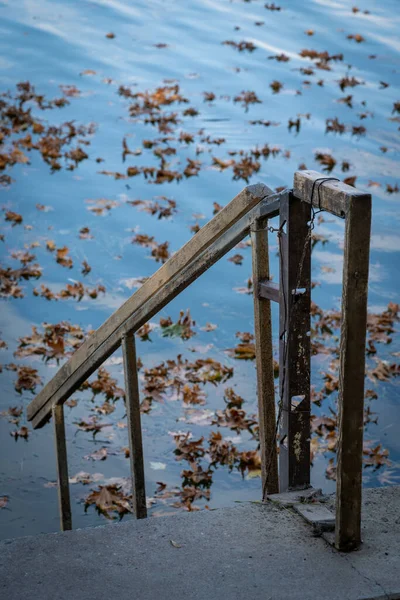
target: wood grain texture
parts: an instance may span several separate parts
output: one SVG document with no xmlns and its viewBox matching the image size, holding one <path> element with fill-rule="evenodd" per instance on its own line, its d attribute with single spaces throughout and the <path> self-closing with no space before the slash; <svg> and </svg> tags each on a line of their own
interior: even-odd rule
<svg viewBox="0 0 400 600">
<path fill-rule="evenodd" d="M 348 211 L 351 199 L 360 199 L 367 198 L 370 196 L 340 181 L 329 181 L 322 183 L 322 180 L 315 183 L 312 203 L 315 208 L 319 208 L 326 210 L 339 217 L 344 218 Z M 298 198 L 306 202 L 311 203 L 311 195 L 314 183 L 317 179 L 330 177 L 328 173 L 323 174 L 312 170 L 305 170 L 303 171 L 297 171 L 294 176 L 294 181 L 293 194 Z M 318 199 L 320 197 L 320 206 Z"/>
<path fill-rule="evenodd" d="M 284 193 L 285 192 L 280 192 L 268 198 L 268 201 L 264 201 L 260 203 L 259 208 L 259 222 L 260 226 L 264 226 L 267 224 L 268 220 L 279 215 L 280 207 L 280 201 Z"/>
<path fill-rule="evenodd" d="M 65 432 L 64 413 L 63 405 L 53 406 L 52 412 L 54 425 L 55 448 L 57 467 L 57 473 L 58 493 L 61 531 L 72 530 L 72 522 L 69 487 L 68 468 L 66 444 Z"/>
<path fill-rule="evenodd" d="M 280 223 L 282 230 L 279 247 L 281 255 L 280 268 L 280 332 L 279 336 L 280 356 L 279 366 L 280 380 L 280 394 L 282 398 L 282 415 L 279 436 L 279 460 L 280 492 L 310 487 L 310 351 L 311 253 L 311 237 L 309 233 L 310 205 L 293 196 L 290 192 L 281 202 Z"/>
<path fill-rule="evenodd" d="M 122 336 L 122 347 L 124 366 L 125 392 L 125 399 L 127 415 L 129 444 L 132 485 L 132 501 L 136 518 L 141 519 L 147 517 L 144 464 L 142 437 L 140 409 L 140 402 L 135 342 L 134 333 L 129 333 Z"/>
<path fill-rule="evenodd" d="M 362 452 L 363 446 L 364 403 L 365 353 L 370 236 L 371 220 L 371 196 L 351 199 L 346 219 L 343 276 L 341 336 L 340 345 L 340 367 L 339 374 L 338 421 L 339 425 L 337 479 L 335 544 L 338 549 L 346 551 L 354 549 L 361 544 Z"/>
<path fill-rule="evenodd" d="M 231 249 L 249 233 L 250 225 L 254 219 L 260 217 L 267 218 L 269 201 L 276 211 L 276 203 L 280 196 L 271 192 L 271 197 L 266 197 L 258 206 L 257 204 L 238 220 L 231 222 L 229 227 L 200 253 L 196 254 L 191 260 L 186 260 L 173 276 L 157 287 L 159 280 L 159 271 L 148 280 L 129 300 L 133 312 L 125 318 L 125 309 L 126 303 L 114 313 L 113 317 L 119 316 L 119 325 L 113 332 L 102 344 L 86 346 L 85 354 L 80 353 L 86 342 L 74 354 L 70 359 L 32 402 L 27 409 L 28 419 L 32 421 L 34 429 L 43 426 L 49 418 L 52 404 L 62 403 L 118 348 L 121 342 L 121 336 L 125 333 L 136 330 L 161 309 L 200 275 Z M 150 291 L 144 299 L 142 290 L 148 283 L 152 284 L 146 288 Z M 263 192 L 267 193 L 268 188 L 263 186 Z M 97 335 L 101 328 L 87 340 Z M 79 359 L 72 360 L 79 353 Z M 177 254 L 184 250 L 185 245 Z M 70 373 L 67 378 L 65 373 Z M 123 307 L 124 311 L 120 313 Z"/>
<path fill-rule="evenodd" d="M 270 300 L 261 298 L 255 291 L 253 295 L 254 303 L 254 320 L 258 407 L 259 419 L 259 431 L 262 477 L 263 500 L 267 493 L 273 494 L 279 492 L 276 428 L 275 393 L 274 380 L 271 314 Z M 269 279 L 269 271 L 268 231 L 260 227 L 259 221 L 255 221 L 251 228 L 253 280 L 253 290 L 259 290 L 260 279 Z"/>
</svg>

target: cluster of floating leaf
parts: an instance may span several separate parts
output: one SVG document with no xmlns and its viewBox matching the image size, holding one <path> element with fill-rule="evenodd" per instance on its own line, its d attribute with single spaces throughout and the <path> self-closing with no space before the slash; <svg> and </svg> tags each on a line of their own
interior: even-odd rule
<svg viewBox="0 0 400 600">
<path fill-rule="evenodd" d="M 154 139 L 142 140 L 142 146 L 132 151 L 129 147 L 125 136 L 122 141 L 122 158 L 124 162 L 130 156 L 138 156 L 148 150 L 160 162 L 147 166 L 129 165 L 124 173 L 105 170 L 99 172 L 119 179 L 125 179 L 142 175 L 151 183 L 162 184 L 197 176 L 202 168 L 208 166 L 194 157 L 187 157 L 185 167 L 180 167 L 173 141 L 180 145 L 180 155 L 185 147 L 195 146 L 195 157 L 205 152 L 207 146 L 220 145 L 227 141 L 223 138 L 212 139 L 201 129 L 196 133 L 184 132 L 181 127 L 184 119 L 196 117 L 200 112 L 194 107 L 178 108 L 189 103 L 189 99 L 182 94 L 179 83 L 159 87 L 152 91 L 133 93 L 131 89 L 122 85 L 118 89 L 119 95 L 133 101 L 128 107 L 129 114 L 133 121 L 149 124 L 157 128 L 161 136 Z M 90 143 L 86 138 L 95 132 L 94 125 L 76 127 L 73 122 L 67 122 L 60 126 L 45 126 L 42 121 L 32 115 L 33 108 L 43 110 L 66 106 L 69 102 L 66 97 L 79 96 L 79 90 L 73 86 L 61 86 L 63 98 L 47 101 L 26 81 L 17 85 L 17 94 L 13 97 L 9 92 L 0 96 L 0 152 L 0 171 L 19 163 L 27 163 L 29 159 L 24 151 L 38 150 L 53 171 L 62 168 L 61 160 L 65 161 L 67 168 L 74 169 L 79 162 L 89 157 L 82 147 Z M 229 151 L 229 155 L 239 157 L 227 159 L 213 156 L 211 165 L 221 170 L 232 169 L 234 179 L 248 182 L 250 177 L 260 169 L 259 158 L 275 157 L 280 154 L 288 159 L 290 152 L 265 144 L 261 149 Z M 334 55 L 310 49 L 302 49 L 298 56 L 312 61 L 314 68 L 331 71 L 331 62 L 343 61 L 343 54 Z M 364 125 L 346 125 L 331 117 L 326 122 L 326 132 L 344 133 L 349 130 L 354 136 L 363 136 L 367 132 Z M 248 90 L 242 92 L 233 98 L 234 103 L 240 103 L 248 112 L 250 105 L 262 103 L 254 91 Z M 353 76 L 344 76 L 337 82 L 342 92 L 348 87 L 354 87 L 364 83 Z M 330 155 L 317 153 L 315 159 L 321 163 L 328 172 L 334 168 L 337 161 Z M 296 119 L 288 119 L 288 129 L 300 132 L 301 120 L 299 114 Z M 400 109 L 398 101 L 393 106 L 391 121 L 398 121 Z M 274 81 L 269 85 L 274 93 L 279 93 L 283 87 L 283 82 Z M 204 100 L 209 104 L 218 99 L 213 92 L 204 92 Z M 282 54 L 268 57 L 281 62 L 289 62 L 289 56 Z M 373 115 L 365 110 L 366 102 L 361 102 L 362 111 L 358 116 L 362 119 Z M 337 99 L 353 108 L 353 95 Z M 251 120 L 250 124 L 280 125 L 266 120 Z M 76 148 L 63 152 L 64 145 L 70 145 L 77 138 Z M 102 214 L 114 206 L 109 204 L 99 208 L 97 214 Z M 314 75 L 313 68 L 302 67 L 301 71 L 307 75 Z M 10 175 L 4 174 L 0 180 L 4 183 L 10 183 Z M 397 192 L 396 187 L 388 184 L 387 193 Z M 249 44 L 242 42 L 237 46 L 246 48 Z M 389 87 L 387 83 L 381 81 L 381 88 Z M 323 79 L 317 82 L 323 86 Z M 230 40 L 225 44 L 234 45 Z M 89 208 L 96 212 L 97 207 Z"/>
<path fill-rule="evenodd" d="M 210 427 L 208 437 L 194 438 L 191 432 L 172 432 L 176 461 L 188 463 L 181 473 L 181 487 L 170 488 L 160 481 L 153 497 L 149 499 L 149 509 L 162 504 L 167 508 L 183 508 L 189 511 L 199 509 L 195 502 L 203 505 L 209 501 L 214 471 L 221 467 L 238 470 L 245 477 L 259 476 L 261 467 L 258 442 L 258 419 L 256 414 L 248 414 L 244 407 L 246 401 L 231 387 L 224 387 L 224 408 L 212 412 L 206 408 L 208 394 L 217 386 L 223 385 L 234 376 L 234 368 L 223 364 L 210 357 L 190 361 L 179 355 L 173 360 L 166 360 L 152 367 L 145 367 L 139 358 L 138 365 L 141 387 L 141 412 L 149 415 L 155 403 L 181 402 L 184 413 L 183 422 Z M 391 344 L 400 308 L 397 304 L 389 303 L 387 309 L 380 313 L 368 314 L 367 335 L 367 363 L 366 376 L 371 384 L 366 391 L 365 426 L 377 423 L 377 418 L 371 407 L 371 401 L 378 399 L 378 382 L 387 382 L 400 375 L 400 367 L 395 361 L 390 362 L 379 359 L 377 346 Z M 339 357 L 338 336 L 342 315 L 337 311 L 324 311 L 312 303 L 312 356 L 324 354 L 330 365 L 322 373 L 322 386 L 320 390 L 312 389 L 312 403 L 319 408 L 325 399 L 337 393 L 339 385 L 338 373 Z M 64 323 L 53 325 L 44 323 L 40 332 L 34 327 L 31 335 L 21 338 L 15 356 L 22 359 L 36 354 L 47 362 L 67 356 L 82 343 L 85 335 L 81 328 Z M 115 403 L 125 399 L 124 391 L 106 368 L 101 367 L 94 378 L 84 383 L 80 389 L 92 394 L 92 416 L 75 422 L 77 429 L 95 436 L 105 428 L 126 426 L 124 422 L 112 423 L 101 420 L 115 411 Z M 121 517 L 126 513 L 132 512 L 130 487 L 127 479 L 105 483 L 90 493 L 85 500 L 86 509 L 92 505 L 108 518 Z M 335 478 L 335 458 L 338 430 L 337 415 L 331 404 L 328 415 L 316 414 L 312 416 L 312 459 L 321 451 L 328 456 L 327 478 Z M 175 324 L 170 317 L 160 319 L 160 324 L 139 330 L 138 335 L 144 341 L 149 341 L 150 332 L 159 329 L 162 334 L 173 335 L 188 340 L 197 332 L 189 311 L 182 312 Z M 12 363 L 5 368 L 16 372 L 15 389 L 20 393 L 24 391 L 34 392 L 42 382 L 37 370 L 25 365 L 16 365 Z M 387 450 L 367 440 L 364 446 L 364 464 L 366 468 L 380 469 L 391 465 Z M 238 344 L 225 352 L 237 360 L 255 360 L 254 336 L 249 332 L 237 332 Z M 29 429 L 19 425 L 23 412 L 21 407 L 14 406 L 2 414 L 16 427 L 10 432 L 14 437 L 28 439 Z M 253 448 L 239 452 L 231 437 L 223 435 L 222 430 L 229 430 L 237 436 L 245 434 L 253 444 Z M 96 461 L 105 461 L 108 455 L 119 452 L 103 447 L 84 458 Z M 71 483 L 91 484 L 96 482 L 92 475 L 82 473 L 71 479 Z M 208 323 L 202 330 L 213 332 L 216 326 Z M 279 377 L 279 364 L 274 361 L 274 377 Z M 75 398 L 66 403 L 72 408 L 78 403 Z M 129 448 L 123 448 L 120 452 L 129 458 Z"/>
<path fill-rule="evenodd" d="M 200 508 L 193 503 L 208 506 L 214 470 L 225 465 L 229 470 L 236 469 L 247 477 L 258 476 L 261 468 L 258 447 L 240 452 L 230 438 L 224 436 L 219 429 L 228 429 L 238 435 L 246 433 L 258 444 L 258 428 L 257 415 L 249 415 L 243 408 L 245 401 L 230 387 L 224 389 L 225 407 L 214 412 L 198 408 L 206 405 L 206 395 L 202 388 L 208 383 L 221 384 L 233 376 L 233 371 L 211 359 L 190 362 L 178 356 L 176 360 L 168 360 L 150 369 L 144 369 L 141 379 L 144 383 L 142 390 L 142 412 L 149 413 L 153 402 L 180 401 L 184 407 L 193 406 L 186 422 L 218 427 L 217 431 L 211 430 L 208 437 L 194 438 L 190 431 L 172 433 L 175 445 L 174 453 L 177 461 L 189 464 L 181 471 L 182 487 L 169 488 L 164 482 L 159 482 L 153 497 L 149 499 L 149 508 L 159 504 L 191 511 Z M 400 375 L 400 366 L 377 358 L 376 344 L 390 344 L 395 330 L 395 323 L 399 321 L 399 305 L 390 302 L 387 309 L 381 313 L 368 315 L 367 371 L 366 375 L 373 387 L 366 389 L 365 427 L 378 422 L 370 403 L 378 397 L 376 386 L 379 381 L 387 381 Z M 312 354 L 326 354 L 330 362 L 328 369 L 322 373 L 323 385 L 319 391 L 312 390 L 312 401 L 318 408 L 324 400 L 337 392 L 339 385 L 338 377 L 339 351 L 337 344 L 341 315 L 336 311 L 323 311 L 313 303 L 312 316 Z M 336 413 L 331 407 L 328 415 L 317 414 L 312 416 L 312 460 L 320 451 L 328 455 L 327 477 L 335 478 L 335 455 L 337 447 L 338 422 Z M 126 512 L 132 512 L 129 493 L 123 490 L 123 485 L 103 485 L 92 492 L 86 500 L 86 506 L 94 504 L 99 512 L 110 518 L 112 513 L 120 517 Z M 364 468 L 382 469 L 390 467 L 389 452 L 380 445 L 367 440 L 364 445 Z M 254 341 L 251 332 L 238 333 L 239 345 L 226 352 L 235 358 L 254 359 Z M 110 506 L 101 499 L 108 493 L 116 495 L 115 502 Z M 276 362 L 275 377 L 279 375 Z M 99 459 L 104 460 L 104 450 Z M 98 423 L 89 427 L 101 427 Z"/>
<path fill-rule="evenodd" d="M 28 152 L 35 151 L 40 153 L 43 159 L 50 167 L 52 171 L 60 170 L 64 166 L 70 170 L 74 170 L 80 162 L 88 158 L 88 154 L 82 148 L 90 143 L 88 139 L 95 131 L 94 123 L 87 126 L 76 126 L 73 121 L 66 122 L 58 126 L 48 125 L 41 119 L 33 114 L 34 111 L 44 111 L 63 107 L 69 104 L 68 96 L 73 96 L 79 93 L 77 89 L 72 86 L 61 86 L 63 96 L 52 100 L 46 100 L 44 96 L 37 93 L 34 87 L 28 82 L 17 83 L 17 91 L 14 96 L 9 92 L 0 95 L 0 172 L 8 170 L 16 164 L 29 164 Z M 2 173 L 0 177 L 0 184 L 5 185 L 11 183 L 11 176 L 7 173 Z"/>
<path fill-rule="evenodd" d="M 38 256 L 28 251 L 35 248 L 35 252 L 42 248 L 53 255 L 56 263 L 64 268 L 71 269 L 75 266 L 68 246 L 57 247 L 53 240 L 47 239 L 45 243 L 36 241 L 29 245 L 29 249 L 17 250 L 11 252 L 9 257 L 13 264 L 8 266 L 0 265 L 0 298 L 10 298 L 19 299 L 25 297 L 25 291 L 21 283 L 42 278 L 44 268 L 36 261 Z M 62 289 L 56 292 L 43 284 L 38 287 L 32 287 L 33 296 L 39 296 L 49 300 L 74 299 L 79 301 L 85 298 L 96 299 L 100 293 L 106 293 L 105 285 L 99 284 L 92 287 L 86 286 L 76 279 L 73 283 L 69 283 Z M 11 223 L 12 227 L 23 224 L 23 216 L 7 209 L 4 214 L 4 221 Z M 92 239 L 93 237 L 88 227 L 82 227 L 79 232 L 79 239 L 84 240 Z M 86 277 L 91 271 L 91 267 L 85 259 L 81 264 L 81 274 Z M 46 211 L 47 207 L 37 204 L 37 210 Z M 32 229 L 31 225 L 25 225 L 26 230 Z M 5 235 L 1 235 L 1 241 L 5 242 Z M 16 267 L 14 261 L 21 263 Z"/>
</svg>

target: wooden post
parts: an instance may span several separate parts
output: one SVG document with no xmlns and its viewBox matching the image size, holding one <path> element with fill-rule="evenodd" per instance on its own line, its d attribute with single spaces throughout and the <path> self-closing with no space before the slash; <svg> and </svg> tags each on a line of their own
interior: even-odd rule
<svg viewBox="0 0 400 600">
<path fill-rule="evenodd" d="M 143 454 L 140 409 L 140 402 L 137 369 L 135 342 L 134 333 L 129 333 L 122 336 L 122 345 L 124 365 L 125 388 L 129 443 L 132 484 L 132 501 L 135 512 L 136 519 L 146 518 L 147 516 Z"/>
<path fill-rule="evenodd" d="M 335 545 L 338 550 L 348 551 L 360 546 L 361 540 L 362 461 L 363 440 L 364 405 L 365 353 L 369 256 L 371 217 L 371 196 L 360 198 L 350 198 L 346 218 L 343 275 L 342 308 L 342 323 L 341 327 L 338 414 L 339 430 L 337 475 Z"/>
<path fill-rule="evenodd" d="M 272 337 L 270 299 L 260 298 L 259 291 L 260 280 L 269 280 L 268 231 L 260 226 L 259 221 L 255 221 L 251 227 L 254 303 L 255 340 L 259 423 L 259 432 L 262 474 L 262 482 L 263 498 L 268 494 L 278 493 L 279 487 L 277 455 L 277 441 L 274 379 Z"/>
<path fill-rule="evenodd" d="M 310 309 L 311 237 L 309 231 L 310 205 L 288 193 L 281 200 L 279 246 L 281 258 L 280 265 L 280 367 L 280 379 L 281 419 L 279 441 L 280 492 L 296 489 L 304 489 L 310 486 Z"/>
<path fill-rule="evenodd" d="M 57 467 L 58 492 L 60 516 L 61 531 L 72 530 L 72 522 L 70 501 L 67 456 L 65 433 L 64 412 L 63 405 L 57 405 L 52 408 L 52 413 L 54 424 L 55 444 Z"/>
</svg>

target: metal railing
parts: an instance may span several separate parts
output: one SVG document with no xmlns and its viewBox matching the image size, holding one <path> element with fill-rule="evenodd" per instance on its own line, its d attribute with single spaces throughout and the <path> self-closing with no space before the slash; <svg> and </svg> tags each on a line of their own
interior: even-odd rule
<svg viewBox="0 0 400 600">
<path fill-rule="evenodd" d="M 28 406 L 27 415 L 34 428 L 40 428 L 53 416 L 55 434 L 61 526 L 63 530 L 72 528 L 63 404 L 98 367 L 122 344 L 132 480 L 132 497 L 136 518 L 147 517 L 139 394 L 134 333 L 145 323 L 246 236 L 251 233 L 252 243 L 256 359 L 263 497 L 267 494 L 310 487 L 310 342 L 311 234 L 316 209 L 325 210 L 346 220 L 344 255 L 340 357 L 339 422 L 336 516 L 336 548 L 349 551 L 360 544 L 362 453 L 366 322 L 371 208 L 371 197 L 341 182 L 312 171 L 297 171 L 295 175 L 293 189 L 276 194 L 262 183 L 246 187 L 153 275 L 96 331 L 79 348 Z M 269 280 L 268 243 L 268 220 L 278 215 L 281 219 L 278 231 L 280 263 L 279 286 Z M 279 339 L 279 401 L 276 415 L 270 301 L 278 302 L 280 310 Z"/>
</svg>

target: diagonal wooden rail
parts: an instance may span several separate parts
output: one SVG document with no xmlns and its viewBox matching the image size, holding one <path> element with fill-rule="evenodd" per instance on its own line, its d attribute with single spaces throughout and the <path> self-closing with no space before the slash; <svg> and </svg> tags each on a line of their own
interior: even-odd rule
<svg viewBox="0 0 400 600">
<path fill-rule="evenodd" d="M 53 414 L 55 431 L 59 497 L 62 530 L 72 528 L 63 410 L 63 403 L 121 344 L 123 351 L 134 510 L 137 518 L 147 517 L 140 415 L 140 406 L 134 333 L 146 322 L 246 236 L 251 233 L 252 242 L 257 386 L 263 494 L 310 487 L 310 353 L 311 231 L 315 209 L 327 211 L 346 220 L 343 277 L 339 406 L 339 431 L 337 485 L 336 548 L 349 551 L 360 545 L 362 448 L 366 320 L 371 206 L 371 196 L 314 171 L 299 171 L 295 173 L 293 189 L 274 194 L 266 185 L 258 184 L 246 187 L 187 243 L 175 254 L 95 332 L 79 348 L 28 406 L 27 415 L 34 428 L 41 428 Z M 276 419 L 270 301 L 278 302 L 280 309 L 280 376 L 278 414 Z M 279 240 L 280 270 L 279 285 L 269 280 L 267 221 L 280 214 Z M 278 462 L 277 441 L 279 446 L 279 471 Z"/>
<path fill-rule="evenodd" d="M 264 211 L 266 219 L 279 211 L 279 194 L 275 195 L 268 187 L 262 184 L 257 184 L 245 188 L 152 276 L 96 331 L 87 339 L 29 405 L 27 411 L 28 420 L 32 420 L 34 428 L 41 427 L 50 417 L 52 405 L 62 403 L 120 346 L 122 335 L 136 330 L 214 263 L 248 234 L 251 222 Z M 257 206 L 264 200 L 262 207 Z"/>
</svg>

